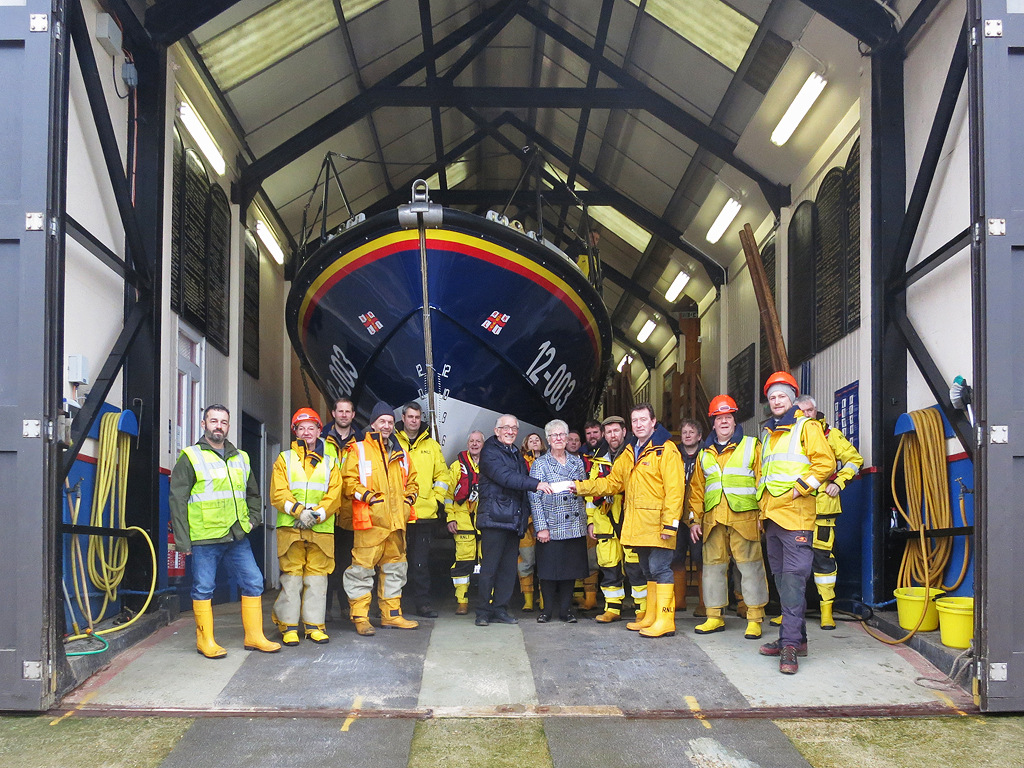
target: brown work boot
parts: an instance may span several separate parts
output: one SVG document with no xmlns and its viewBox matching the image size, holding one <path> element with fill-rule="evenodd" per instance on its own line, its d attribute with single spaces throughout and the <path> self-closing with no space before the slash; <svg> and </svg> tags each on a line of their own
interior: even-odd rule
<svg viewBox="0 0 1024 768">
<path fill-rule="evenodd" d="M 779 672 L 785 674 L 796 674 L 799 668 L 798 655 L 797 649 L 793 646 L 784 646 L 779 656 Z"/>
<path fill-rule="evenodd" d="M 381 622 L 382 626 L 403 629 L 415 629 L 419 626 L 418 622 L 405 619 L 402 613 L 401 606 L 401 597 L 394 598 L 379 598 L 379 602 L 381 609 Z"/>
<path fill-rule="evenodd" d="M 595 617 L 595 621 L 602 623 L 610 623 L 622 620 L 621 612 L 606 610 L 603 613 Z"/>
<path fill-rule="evenodd" d="M 354 600 L 349 598 L 350 612 L 350 619 L 354 625 L 358 634 L 365 636 L 370 636 L 375 634 L 375 629 L 370 623 L 368 617 L 368 610 L 371 600 L 371 595 L 368 593 Z"/>
<path fill-rule="evenodd" d="M 468 614 L 468 602 L 458 602 L 455 612 L 456 615 L 464 615 Z"/>
</svg>

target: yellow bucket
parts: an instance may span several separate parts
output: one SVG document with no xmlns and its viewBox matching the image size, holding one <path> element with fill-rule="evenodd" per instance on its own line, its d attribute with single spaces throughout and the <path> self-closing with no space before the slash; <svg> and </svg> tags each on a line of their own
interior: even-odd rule
<svg viewBox="0 0 1024 768">
<path fill-rule="evenodd" d="M 910 587 L 908 588 L 898 588 L 893 592 L 896 599 L 899 625 L 902 629 L 913 630 L 917 625 L 923 609 L 926 613 L 918 631 L 934 631 L 939 625 L 938 615 L 933 598 L 942 595 L 945 591 L 935 588 L 931 588 L 927 590 L 923 587 Z"/>
<path fill-rule="evenodd" d="M 974 634 L 974 619 L 973 615 L 974 601 L 973 597 L 945 597 L 934 601 L 939 615 L 940 637 L 942 644 L 952 648 L 965 649 L 969 647 Z"/>
</svg>

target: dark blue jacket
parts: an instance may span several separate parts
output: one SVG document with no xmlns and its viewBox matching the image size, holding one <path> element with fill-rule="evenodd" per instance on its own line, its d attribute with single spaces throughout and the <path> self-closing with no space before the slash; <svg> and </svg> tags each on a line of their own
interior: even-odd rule
<svg viewBox="0 0 1024 768">
<path fill-rule="evenodd" d="M 477 521 L 477 528 L 494 528 L 515 531 L 521 537 L 525 531 L 530 513 L 527 492 L 536 490 L 539 481 L 531 477 L 524 458 L 515 446 L 504 446 L 495 435 L 485 441 L 481 453 L 479 465 L 480 469 L 478 482 L 479 498 Z"/>
</svg>

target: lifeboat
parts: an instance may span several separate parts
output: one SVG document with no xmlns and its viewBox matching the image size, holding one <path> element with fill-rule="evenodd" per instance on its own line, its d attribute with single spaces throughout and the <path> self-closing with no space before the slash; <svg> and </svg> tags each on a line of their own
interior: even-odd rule
<svg viewBox="0 0 1024 768">
<path fill-rule="evenodd" d="M 412 203 L 355 223 L 320 246 L 295 272 L 286 308 L 287 329 L 296 352 L 320 388 L 330 399 L 349 396 L 364 419 L 378 400 L 398 408 L 410 400 L 421 403 L 432 430 L 450 461 L 464 447 L 467 434 L 477 428 L 489 437 L 499 414 L 514 413 L 521 422 L 520 437 L 557 417 L 577 427 L 591 417 L 611 368 L 611 321 L 601 297 L 575 263 L 563 253 L 492 213 L 485 217 L 430 204 L 425 183 L 416 182 Z"/>
</svg>

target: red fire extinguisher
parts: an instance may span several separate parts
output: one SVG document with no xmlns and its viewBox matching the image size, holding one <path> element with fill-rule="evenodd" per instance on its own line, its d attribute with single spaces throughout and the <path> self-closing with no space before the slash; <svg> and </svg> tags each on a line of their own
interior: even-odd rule
<svg viewBox="0 0 1024 768">
<path fill-rule="evenodd" d="M 185 565 L 186 559 L 185 554 L 177 551 L 173 531 L 169 529 L 168 533 L 167 548 L 167 564 L 168 582 L 172 584 L 176 583 L 182 579 L 185 575 Z"/>
</svg>

